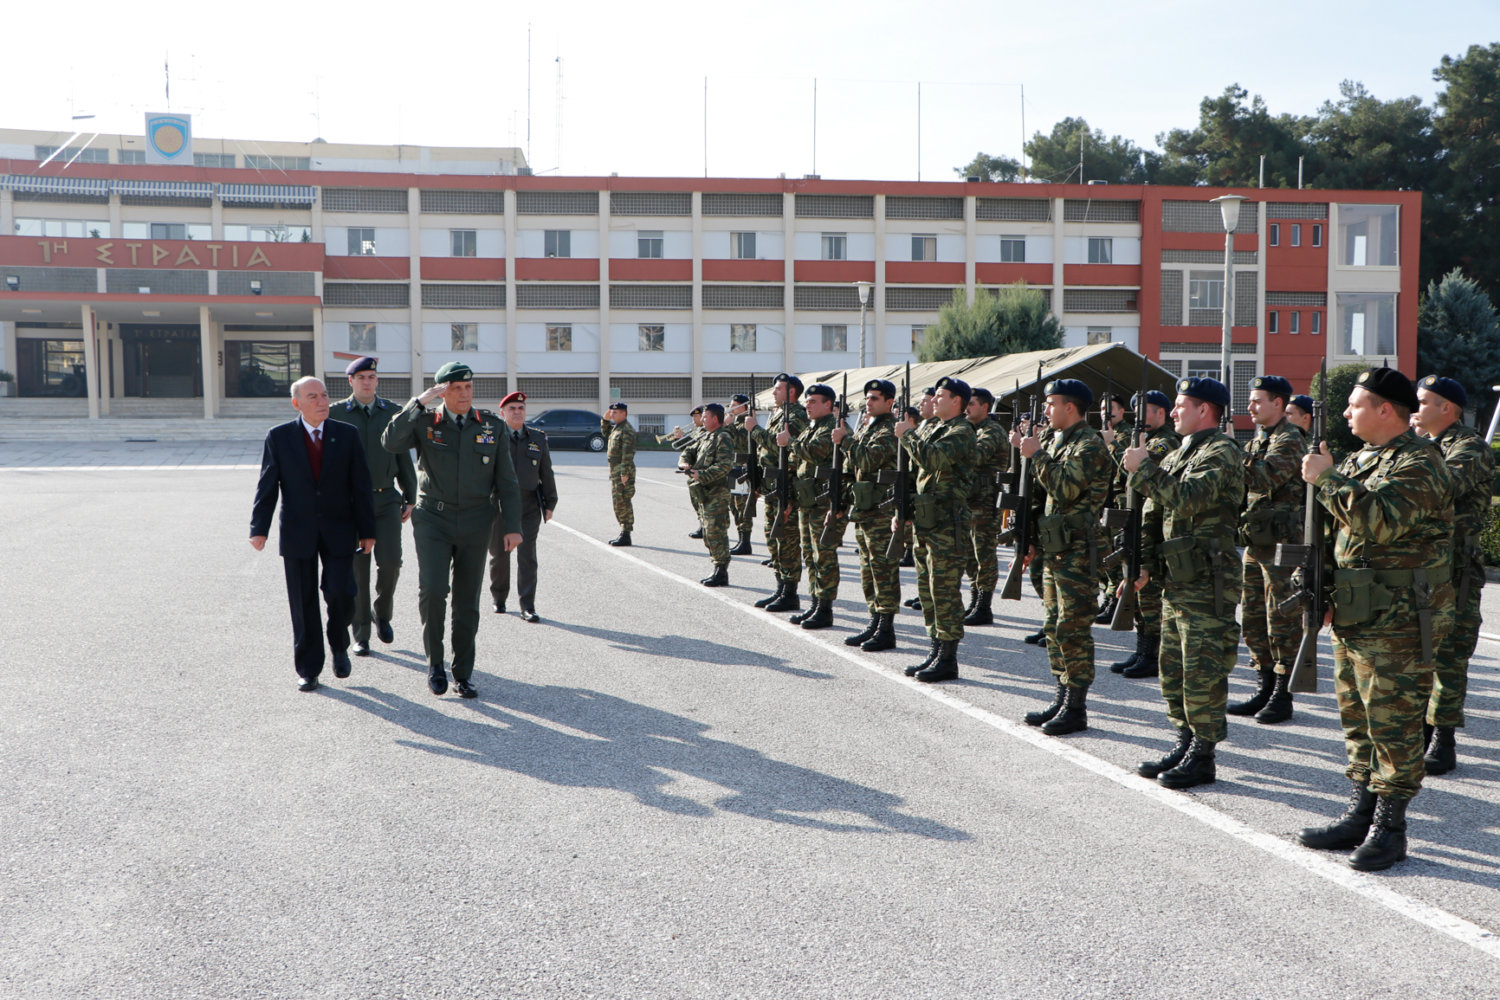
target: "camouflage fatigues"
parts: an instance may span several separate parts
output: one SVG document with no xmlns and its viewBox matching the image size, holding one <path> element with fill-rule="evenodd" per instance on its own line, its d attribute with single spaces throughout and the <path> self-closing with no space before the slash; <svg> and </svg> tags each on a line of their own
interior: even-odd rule
<svg viewBox="0 0 1500 1000">
<path fill-rule="evenodd" d="M 1241 590 L 1241 572 L 1235 538 L 1244 491 L 1243 453 L 1233 438 L 1213 428 L 1191 434 L 1159 464 L 1148 455 L 1127 482 L 1145 497 L 1142 562 L 1152 576 L 1164 578 L 1159 653 L 1160 684 L 1170 721 L 1177 728 L 1189 728 L 1197 738 L 1217 743 L 1226 737 L 1227 678 L 1236 661 L 1239 636 L 1234 610 Z"/>
<path fill-rule="evenodd" d="M 802 557 L 798 528 L 794 512 L 785 523 L 779 538 L 772 538 L 772 518 L 776 512 L 773 498 L 768 493 L 764 525 L 765 539 L 772 567 L 779 581 L 799 584 L 802 576 Z M 788 429 L 794 439 L 807 426 L 808 420 L 805 409 L 801 404 L 795 402 L 776 409 L 768 419 L 768 426 L 757 425 L 750 433 L 750 439 L 754 442 L 767 477 L 767 489 L 771 489 L 780 451 L 774 440 L 781 430 Z M 789 511 L 797 510 L 794 497 Z"/>
<path fill-rule="evenodd" d="M 1489 513 L 1494 471 L 1494 453 L 1475 429 L 1456 422 L 1433 440 L 1442 454 L 1454 484 L 1454 504 L 1453 579 L 1455 591 L 1454 624 L 1439 647 L 1427 721 L 1434 726 L 1462 727 L 1469 659 L 1474 653 L 1481 624 L 1480 598 L 1485 579 L 1479 539 Z"/>
<path fill-rule="evenodd" d="M 744 463 L 758 463 L 758 457 L 744 426 L 745 414 L 740 414 L 725 428 L 730 435 L 735 453 L 736 467 L 742 469 L 741 475 L 746 474 L 743 469 Z M 748 536 L 752 530 L 757 499 L 755 495 L 731 493 L 730 502 L 731 517 L 739 534 Z"/>
<path fill-rule="evenodd" d="M 1137 593 L 1137 608 L 1135 618 L 1137 631 L 1148 636 L 1160 636 L 1163 582 L 1159 573 L 1151 572 L 1147 584 Z M 1156 430 L 1147 432 L 1146 445 L 1149 455 L 1159 464 L 1173 451 L 1180 447 L 1181 440 L 1169 420 Z M 1160 524 L 1158 520 L 1149 529 L 1158 533 L 1151 539 L 1158 544 L 1161 540 L 1159 534 Z M 1144 538 L 1146 528 L 1143 528 L 1143 547 L 1148 545 Z"/>
<path fill-rule="evenodd" d="M 846 468 L 854 476 L 846 486 L 852 506 L 849 519 L 855 524 L 855 535 L 859 556 L 863 594 L 871 613 L 895 614 L 899 609 L 900 595 L 899 552 L 894 559 L 886 556 L 892 533 L 890 508 L 882 505 L 893 488 L 876 484 L 880 471 L 895 469 L 898 445 L 893 431 L 895 420 L 891 413 L 871 418 L 856 434 L 845 440 Z"/>
<path fill-rule="evenodd" d="M 1273 668 L 1280 675 L 1292 669 L 1301 638 L 1301 610 L 1294 606 L 1283 612 L 1277 608 L 1292 596 L 1291 568 L 1274 567 L 1275 545 L 1301 541 L 1306 490 L 1301 475 L 1301 460 L 1308 447 L 1302 430 L 1284 419 L 1271 428 L 1258 428 L 1245 453 L 1246 508 L 1241 520 L 1239 541 L 1243 546 L 1242 636 L 1250 653 L 1251 666 L 1258 670 Z"/>
<path fill-rule="evenodd" d="M 918 591 L 928 636 L 941 640 L 958 640 L 964 636 L 961 585 L 965 557 L 970 548 L 968 532 L 969 507 L 967 501 L 970 471 L 974 460 L 974 429 L 963 414 L 947 421 L 934 420 L 900 438 L 900 446 L 907 449 L 911 465 L 917 472 L 917 487 L 914 499 L 915 553 Z"/>
<path fill-rule="evenodd" d="M 715 431 L 704 431 L 695 445 L 696 449 L 693 467 L 696 473 L 694 486 L 699 492 L 699 514 L 703 525 L 704 541 L 714 566 L 726 566 L 729 561 L 728 527 L 730 516 L 729 474 L 734 462 L 734 448 L 730 431 L 721 428 Z"/>
<path fill-rule="evenodd" d="M 797 524 L 801 550 L 807 569 L 811 597 L 831 600 L 836 598 L 840 579 L 836 539 L 825 545 L 819 541 L 830 513 L 830 501 L 827 493 L 828 481 L 815 476 L 819 470 L 828 466 L 833 456 L 832 431 L 838 421 L 836 417 L 829 415 L 810 422 L 791 442 L 789 460 L 795 463 Z"/>
<path fill-rule="evenodd" d="M 1110 483 L 1106 504 L 1107 507 L 1124 507 L 1123 497 L 1127 477 L 1123 467 L 1123 454 L 1134 442 L 1136 427 L 1131 417 L 1127 414 L 1113 430 L 1114 438 L 1106 445 L 1114 467 L 1114 474 Z M 1115 594 L 1125 572 L 1124 566 L 1120 565 L 1111 570 L 1100 566 L 1099 579 L 1107 594 Z"/>
<path fill-rule="evenodd" d="M 965 564 L 965 571 L 974 589 L 992 593 L 996 588 L 998 577 L 997 540 L 1000 530 L 1000 518 L 996 505 L 997 493 L 996 474 L 1008 453 L 1008 436 L 996 417 L 989 415 L 976 426 L 975 459 L 968 499 L 970 511 L 970 552 Z"/>
<path fill-rule="evenodd" d="M 1438 649 L 1452 625 L 1454 590 L 1451 582 L 1453 525 L 1453 480 L 1437 447 L 1407 430 L 1382 446 L 1366 446 L 1317 478 L 1317 497 L 1331 515 L 1335 555 L 1333 643 L 1336 688 L 1348 759 L 1347 777 L 1383 797 L 1409 799 L 1417 794 L 1425 774 L 1423 720 L 1431 692 L 1434 661 L 1423 656 L 1419 609 L 1431 609 L 1431 644 Z M 1354 589 L 1344 570 L 1373 570 L 1375 586 L 1364 590 L 1375 606 L 1367 616 L 1354 607 Z"/>
<path fill-rule="evenodd" d="M 696 426 L 684 435 L 685 442 L 679 450 L 678 469 L 691 469 L 695 467 L 699 456 L 699 450 L 706 433 L 701 427 Z M 690 503 L 702 527 L 703 489 L 690 478 L 688 488 Z"/>
<path fill-rule="evenodd" d="M 634 460 L 637 438 L 637 432 L 627 419 L 617 425 L 605 418 L 602 422 L 602 430 L 607 442 L 607 455 L 614 513 L 622 531 L 629 532 L 633 529 L 633 512 L 632 499 L 635 493 L 635 482 L 636 470 Z M 622 475 L 626 477 L 622 483 Z"/>
</svg>

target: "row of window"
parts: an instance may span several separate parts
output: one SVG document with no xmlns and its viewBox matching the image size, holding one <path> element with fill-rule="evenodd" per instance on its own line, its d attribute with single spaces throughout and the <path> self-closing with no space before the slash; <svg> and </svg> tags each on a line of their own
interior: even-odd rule
<svg viewBox="0 0 1500 1000">
<path fill-rule="evenodd" d="M 1288 314 L 1286 332 L 1290 334 L 1299 334 L 1301 330 L 1301 311 L 1291 310 Z M 1276 334 L 1281 332 L 1281 310 L 1271 310 L 1268 315 L 1267 330 L 1268 334 Z M 1310 314 L 1310 333 L 1319 336 L 1322 332 L 1322 312 L 1313 310 Z"/>
<path fill-rule="evenodd" d="M 1298 247 L 1302 246 L 1302 223 L 1289 223 L 1289 246 Z M 1281 223 L 1269 223 L 1268 245 L 1272 247 L 1277 247 L 1281 245 Z M 1323 232 L 1324 228 L 1322 224 L 1311 224 L 1311 246 L 1320 248 L 1323 244 Z"/>
<path fill-rule="evenodd" d="M 113 227 L 106 220 L 76 220 L 32 218 L 15 218 L 14 231 L 17 236 L 108 239 L 114 238 Z M 213 239 L 211 225 L 194 223 L 121 222 L 119 237 L 123 239 L 181 240 L 205 241 Z M 259 225 L 225 224 L 222 239 L 232 242 L 261 242 L 278 243 L 311 241 L 311 227 L 307 225 Z"/>
<path fill-rule="evenodd" d="M 243 154 L 243 167 L 254 169 L 311 170 L 311 157 Z M 236 154 L 230 153 L 195 153 L 192 157 L 196 167 L 233 168 L 237 166 Z M 62 154 L 60 159 L 83 163 L 110 163 L 109 150 L 101 148 L 87 148 L 79 152 Z M 145 150 L 117 150 L 117 164 L 143 165 L 147 162 Z M 35 157 L 39 160 L 44 160 L 59 150 L 57 146 L 34 146 Z"/>
<path fill-rule="evenodd" d="M 349 325 L 349 350 L 356 353 L 373 354 L 379 351 L 377 324 L 353 322 Z M 451 323 L 451 350 L 456 352 L 479 351 L 478 323 Z M 641 352 L 665 352 L 665 326 L 660 324 L 639 324 L 637 350 Z M 821 330 L 821 349 L 825 352 L 844 352 L 848 350 L 848 327 L 842 324 L 824 324 Z M 570 352 L 572 345 L 572 324 L 547 324 L 546 329 L 546 351 Z M 731 324 L 730 348 L 731 352 L 756 351 L 756 324 Z M 918 330 L 925 332 L 925 328 L 913 328 L 913 347 L 918 346 Z"/>
</svg>

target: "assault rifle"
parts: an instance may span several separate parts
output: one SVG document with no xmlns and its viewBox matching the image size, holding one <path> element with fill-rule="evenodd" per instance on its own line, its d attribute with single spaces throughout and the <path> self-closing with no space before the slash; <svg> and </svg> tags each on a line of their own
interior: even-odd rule
<svg viewBox="0 0 1500 1000">
<path fill-rule="evenodd" d="M 1018 447 L 1012 445 L 1009 449 L 1007 467 L 996 474 L 996 482 L 999 489 L 996 506 L 1003 518 L 1003 511 L 1009 508 L 1005 502 L 1005 497 L 1017 490 L 1019 479 L 1020 459 Z M 1011 401 L 1011 431 L 1020 430 L 1019 398 L 1019 383 L 1017 379 Z M 997 538 L 997 546 L 1003 546 L 1014 544 L 1014 523 L 1011 528 L 1003 530 Z"/>
<path fill-rule="evenodd" d="M 1001 598 L 1005 600 L 1020 600 L 1022 583 L 1025 572 L 1025 561 L 1032 533 L 1031 517 L 1032 487 L 1031 461 L 1021 453 L 1013 489 L 1006 494 L 1001 507 L 1013 512 L 1012 528 L 1014 555 L 1001 591 Z M 1039 393 L 1041 389 L 1041 370 L 1039 365 L 1037 384 L 1030 396 L 1030 409 L 1027 434 L 1035 434 L 1039 424 Z"/>
<path fill-rule="evenodd" d="M 753 517 L 756 501 L 764 486 L 764 474 L 753 442 L 747 431 L 746 436 L 747 453 L 736 454 L 735 459 L 740 465 L 736 470 L 735 482 L 742 480 L 746 483 L 748 491 L 743 502 L 741 516 L 747 519 Z M 750 400 L 747 415 L 754 415 L 756 411 L 755 376 L 753 373 L 750 380 Z"/>
<path fill-rule="evenodd" d="M 886 551 L 887 559 L 900 560 L 905 550 L 905 528 L 911 517 L 911 502 L 909 472 L 909 456 L 905 446 L 898 441 L 896 468 L 881 470 L 877 473 L 877 482 L 893 486 L 890 497 L 886 502 L 892 509 L 895 525 Z M 907 362 L 898 407 L 899 420 L 905 420 L 910 391 L 910 362 Z"/>
<path fill-rule="evenodd" d="M 1102 561 L 1106 570 L 1123 563 L 1123 590 L 1110 622 L 1111 631 L 1130 631 L 1134 629 L 1139 598 L 1134 584 L 1141 574 L 1141 552 L 1142 516 L 1145 498 L 1129 485 L 1129 478 L 1127 473 L 1125 509 L 1109 508 L 1104 511 L 1105 528 L 1113 532 L 1112 542 L 1117 548 Z M 1145 418 L 1145 398 L 1148 391 L 1148 368 L 1143 357 L 1140 392 L 1136 399 L 1136 445 L 1144 445 L 1146 435 Z"/>
<path fill-rule="evenodd" d="M 1327 614 L 1325 528 L 1326 514 L 1316 495 L 1316 487 L 1309 482 L 1305 488 L 1303 538 L 1301 544 L 1277 544 L 1274 560 L 1275 567 L 1293 569 L 1291 580 L 1296 592 L 1277 606 L 1282 613 L 1301 605 L 1303 628 L 1302 637 L 1288 681 L 1288 689 L 1295 693 L 1317 692 L 1317 637 Z M 1313 402 L 1311 451 L 1319 453 L 1326 434 L 1327 390 L 1327 364 L 1325 358 L 1320 367 L 1318 399 Z"/>
<path fill-rule="evenodd" d="M 778 446 L 778 455 L 777 464 L 774 474 L 774 497 L 768 523 L 767 537 L 772 540 L 780 539 L 791 516 L 793 508 L 793 476 L 790 462 L 788 446 Z M 787 408 L 789 404 L 785 403 L 781 407 L 782 419 L 782 429 L 791 431 Z"/>
<path fill-rule="evenodd" d="M 843 451 L 835 441 L 829 465 L 821 467 L 816 471 L 817 477 L 828 480 L 825 495 L 829 502 L 829 509 L 819 536 L 819 544 L 826 547 L 840 540 L 834 537 L 843 515 Z M 839 425 L 844 427 L 847 433 L 847 421 L 844 415 L 844 402 L 847 398 L 847 371 L 843 376 L 841 399 L 833 408 Z"/>
</svg>

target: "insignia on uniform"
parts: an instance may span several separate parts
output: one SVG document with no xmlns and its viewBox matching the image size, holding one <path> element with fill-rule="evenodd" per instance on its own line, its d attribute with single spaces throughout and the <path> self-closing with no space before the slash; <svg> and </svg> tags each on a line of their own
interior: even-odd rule
<svg viewBox="0 0 1500 1000">
<path fill-rule="evenodd" d="M 482 459 L 483 464 L 489 464 L 490 460 L 490 456 L 484 455 Z"/>
<path fill-rule="evenodd" d="M 1371 375 L 1370 371 L 1365 371 L 1360 374 L 1357 379 L 1357 383 L 1363 383 L 1368 381 Z"/>
<path fill-rule="evenodd" d="M 476 444 L 491 444 L 495 443 L 495 437 L 486 429 L 476 434 Z"/>
<path fill-rule="evenodd" d="M 1179 392 L 1184 392 L 1192 387 L 1189 379 L 1184 379 L 1178 382 L 1177 388 Z"/>
</svg>

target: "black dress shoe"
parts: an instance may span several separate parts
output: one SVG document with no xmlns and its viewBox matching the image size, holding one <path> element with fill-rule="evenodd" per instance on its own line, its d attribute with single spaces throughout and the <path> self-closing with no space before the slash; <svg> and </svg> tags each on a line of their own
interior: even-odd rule
<svg viewBox="0 0 1500 1000">
<path fill-rule="evenodd" d="M 430 669 L 428 685 L 431 692 L 435 695 L 441 696 L 448 690 L 448 682 L 446 672 L 441 666 L 435 669 Z"/>
<path fill-rule="evenodd" d="M 375 623 L 377 637 L 382 643 L 387 644 L 393 643 L 394 635 L 391 623 L 387 620 L 379 620 L 377 619 Z"/>
<path fill-rule="evenodd" d="M 348 678 L 352 670 L 352 665 L 347 652 L 335 652 L 332 657 L 334 677 L 341 679 Z"/>
<path fill-rule="evenodd" d="M 496 614 L 502 614 L 506 613 L 506 603 L 503 601 L 493 601 L 492 604 L 493 612 Z"/>
<path fill-rule="evenodd" d="M 541 620 L 534 610 L 523 608 L 520 612 L 520 616 L 523 621 L 529 623 L 536 623 Z"/>
<path fill-rule="evenodd" d="M 309 678 L 299 676 L 298 690 L 301 692 L 311 692 L 317 690 L 319 686 L 318 680 L 315 677 Z"/>
<path fill-rule="evenodd" d="M 472 699 L 477 698 L 477 689 L 467 680 L 454 680 L 454 688 L 457 694 L 463 699 Z"/>
<path fill-rule="evenodd" d="M 360 656 L 370 656 L 370 644 L 366 641 L 355 641 L 352 648 L 353 655 Z"/>
</svg>

